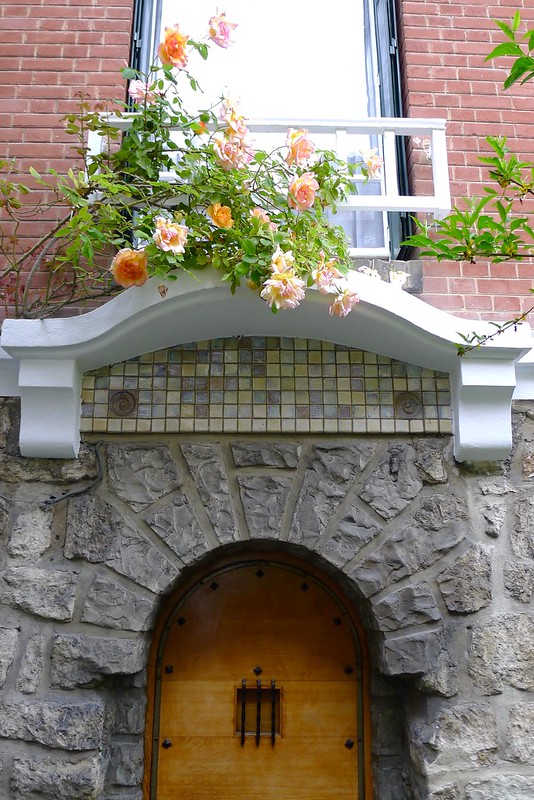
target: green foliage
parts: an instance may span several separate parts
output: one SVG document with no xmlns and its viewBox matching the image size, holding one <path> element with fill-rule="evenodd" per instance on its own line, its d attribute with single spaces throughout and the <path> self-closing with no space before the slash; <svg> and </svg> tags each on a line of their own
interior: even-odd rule
<svg viewBox="0 0 534 800">
<path fill-rule="evenodd" d="M 327 216 L 354 188 L 354 167 L 340 161 L 333 152 L 317 152 L 309 162 L 288 163 L 285 146 L 270 152 L 252 152 L 242 135 L 234 136 L 232 125 L 245 127 L 243 118 L 222 99 L 223 117 L 213 107 L 191 113 L 184 107 L 180 85 L 185 81 L 198 91 L 198 84 L 187 69 L 152 66 L 146 76 L 128 67 L 121 71 L 125 80 L 143 82 L 144 90 L 135 99 L 135 111 L 126 104 L 115 101 L 113 115 L 94 108 L 82 97 L 78 112 L 65 116 L 65 130 L 74 137 L 76 151 L 83 161 L 83 168 L 61 175 L 51 172 L 43 176 L 30 168 L 34 188 L 10 181 L 7 163 L 0 164 L 5 176 L 0 181 L 0 205 L 5 224 L 0 237 L 0 253 L 5 261 L 0 277 L 0 296 L 9 312 L 19 316 L 47 316 L 68 305 L 110 295 L 117 290 L 108 268 L 117 250 L 145 251 L 149 274 L 164 280 L 173 280 L 180 269 L 191 273 L 209 266 L 218 270 L 234 292 L 244 279 L 251 287 L 260 288 L 271 275 L 271 264 L 274 252 L 292 253 L 294 274 L 309 284 L 311 273 L 322 262 L 334 259 L 341 274 L 351 266 L 344 230 L 328 222 Z M 23 221 L 53 207 L 62 209 L 61 220 L 28 250 L 18 232 Z M 308 173 L 320 184 L 311 207 L 297 211 L 287 203 L 290 182 Z M 187 227 L 186 246 L 163 248 L 156 235 L 158 218 L 167 225 Z M 232 164 L 220 157 L 217 142 L 242 143 L 241 159 Z M 232 226 L 219 226 L 208 213 L 216 203 L 229 208 Z M 208 44 L 189 41 L 189 48 L 204 59 L 208 57 Z M 103 142 L 100 153 L 90 153 L 87 144 L 89 133 Z M 46 276 L 46 286 L 41 286 L 43 269 Z"/>
<path fill-rule="evenodd" d="M 521 21 L 520 12 L 517 11 L 509 24 L 503 21 L 495 21 L 508 40 L 496 46 L 486 58 L 488 60 L 504 56 L 515 56 L 515 61 L 504 83 L 504 89 L 508 88 L 518 81 L 522 84 L 532 79 L 534 75 L 534 52 L 534 29 L 522 34 L 517 34 Z"/>
<path fill-rule="evenodd" d="M 468 197 L 444 219 L 431 222 L 415 220 L 417 232 L 404 243 L 421 249 L 421 255 L 434 258 L 439 261 L 447 260 L 475 262 L 481 258 L 496 263 L 512 260 L 517 261 L 531 260 L 534 254 L 534 230 L 530 223 L 530 216 L 523 207 L 523 201 L 534 196 L 534 164 L 520 161 L 509 149 L 506 137 L 486 137 L 493 154 L 478 159 L 488 167 L 490 183 L 483 187 L 484 195 L 480 197 Z M 518 81 L 524 83 L 534 78 L 534 30 L 522 34 L 518 33 L 521 22 L 520 13 L 516 11 L 510 23 L 495 21 L 507 40 L 494 48 L 485 60 L 514 55 L 515 60 L 503 87 L 508 88 Z M 534 306 L 518 317 L 502 324 L 492 323 L 496 329 L 494 334 L 481 336 L 474 332 L 468 337 L 462 336 L 463 342 L 457 346 L 460 355 L 483 344 L 523 320 L 534 310 Z"/>
</svg>

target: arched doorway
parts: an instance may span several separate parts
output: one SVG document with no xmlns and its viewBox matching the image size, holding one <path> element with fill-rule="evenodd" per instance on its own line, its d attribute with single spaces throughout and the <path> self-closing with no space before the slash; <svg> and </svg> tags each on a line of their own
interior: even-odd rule
<svg viewBox="0 0 534 800">
<path fill-rule="evenodd" d="M 170 600 L 155 636 L 150 667 L 150 693 L 145 800 L 228 800 L 252 798 L 263 800 L 286 797 L 319 800 L 367 800 L 371 797 L 369 767 L 369 732 L 367 690 L 367 659 L 363 633 L 346 599 L 335 584 L 318 571 L 290 558 L 268 554 L 229 559 L 188 583 Z"/>
</svg>

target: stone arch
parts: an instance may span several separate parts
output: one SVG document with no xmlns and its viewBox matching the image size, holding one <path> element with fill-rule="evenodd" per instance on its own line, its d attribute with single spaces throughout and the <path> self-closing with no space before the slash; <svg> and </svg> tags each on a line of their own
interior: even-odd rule
<svg viewBox="0 0 534 800">
<path fill-rule="evenodd" d="M 254 438 L 239 441 L 221 437 L 174 439 L 154 445 L 151 441 L 109 441 L 106 446 L 107 466 L 105 481 L 96 493 L 70 499 L 64 555 L 70 559 L 86 559 L 91 563 L 80 621 L 91 625 L 91 639 L 97 626 L 109 646 L 111 630 L 120 633 L 121 648 L 112 659 L 101 657 L 99 669 L 105 674 L 116 672 L 112 687 L 138 721 L 133 741 L 124 743 L 124 726 L 108 737 L 115 766 L 108 776 L 109 785 L 141 778 L 139 722 L 145 702 L 144 679 L 138 673 L 146 659 L 148 638 L 165 597 L 190 573 L 226 552 L 269 547 L 295 554 L 330 574 L 355 605 L 369 637 L 373 675 L 373 714 L 375 731 L 375 779 L 377 787 L 395 786 L 399 798 L 408 755 L 403 739 L 410 720 L 405 711 L 405 687 L 397 681 L 408 678 L 427 691 L 448 692 L 438 685 L 448 667 L 441 665 L 443 628 L 436 581 L 443 557 L 464 549 L 466 510 L 464 497 L 439 486 L 448 480 L 447 439 L 421 439 L 414 443 L 402 438 L 393 441 L 336 437 L 332 440 Z M 65 648 L 72 637 L 68 633 L 55 648 L 56 660 Z"/>
</svg>

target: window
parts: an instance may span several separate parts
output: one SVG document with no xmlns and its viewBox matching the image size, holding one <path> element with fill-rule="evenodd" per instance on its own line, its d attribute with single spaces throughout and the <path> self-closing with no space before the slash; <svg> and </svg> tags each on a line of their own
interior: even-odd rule
<svg viewBox="0 0 534 800">
<path fill-rule="evenodd" d="M 222 8 L 230 20 L 238 23 L 232 47 L 224 51 L 214 47 L 206 64 L 195 61 L 194 73 L 205 94 L 203 100 L 217 101 L 222 91 L 239 100 L 253 132 L 255 122 L 267 120 L 278 125 L 275 135 L 256 134 L 258 145 L 265 148 L 283 143 L 285 125 L 311 127 L 316 123 L 313 137 L 318 146 L 338 149 L 335 122 L 360 120 L 378 116 L 401 116 L 394 10 L 394 0 L 330 0 L 327 6 L 313 5 L 305 0 L 272 0 L 266 9 L 249 0 L 227 0 Z M 177 5 L 173 0 L 137 0 L 132 55 L 133 66 L 143 70 L 153 61 L 164 27 L 178 23 L 183 31 L 199 38 L 216 9 L 213 0 L 197 0 L 193 3 Z M 397 216 L 374 210 L 341 209 L 334 220 L 345 228 L 353 247 L 353 256 L 381 256 L 396 255 L 402 237 Z M 361 152 L 382 145 L 375 134 L 352 134 L 344 141 L 343 155 L 353 161 L 360 160 Z M 378 195 L 382 193 L 381 179 L 359 187 L 359 193 Z"/>
</svg>

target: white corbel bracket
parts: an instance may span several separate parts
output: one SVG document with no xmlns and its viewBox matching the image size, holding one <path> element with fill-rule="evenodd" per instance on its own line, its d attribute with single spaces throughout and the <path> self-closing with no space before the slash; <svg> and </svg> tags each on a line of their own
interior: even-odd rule
<svg viewBox="0 0 534 800">
<path fill-rule="evenodd" d="M 529 326 L 524 324 L 503 333 L 459 359 L 455 343 L 475 330 L 482 335 L 496 332 L 488 323 L 452 317 L 395 287 L 353 271 L 347 279 L 348 286 L 360 295 L 360 302 L 349 317 L 342 319 L 328 315 L 328 298 L 310 290 L 299 308 L 274 315 L 255 293 L 242 286 L 233 297 L 218 273 L 206 270 L 195 278 L 184 273 L 168 285 L 166 298 L 160 296 L 157 279 L 150 279 L 144 286 L 123 292 L 104 306 L 78 317 L 44 320 L 5 320 L 0 341 L 0 396 L 21 396 L 21 454 L 27 456 L 50 458 L 74 458 L 79 448 L 81 377 L 85 371 L 188 342 L 235 336 L 280 336 L 319 339 L 376 353 L 450 375 L 454 418 L 454 454 L 459 461 L 483 461 L 507 458 L 511 448 L 511 402 L 516 383 L 515 363 L 531 350 L 533 343 Z"/>
</svg>

